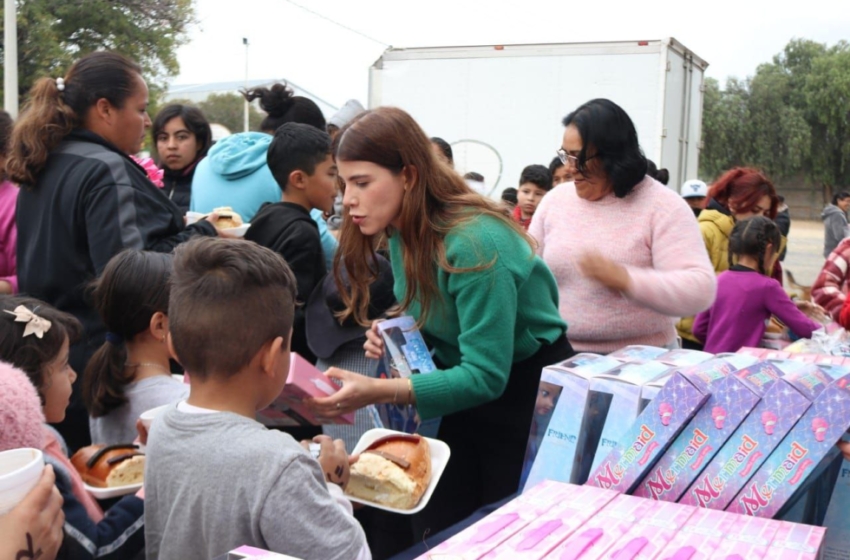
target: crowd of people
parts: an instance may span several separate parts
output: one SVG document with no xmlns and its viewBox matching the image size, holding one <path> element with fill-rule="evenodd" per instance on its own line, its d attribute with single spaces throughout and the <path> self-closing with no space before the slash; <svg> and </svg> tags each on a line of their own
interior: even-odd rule
<svg viewBox="0 0 850 560">
<path fill-rule="evenodd" d="M 449 142 L 426 134 L 410 115 L 397 108 L 370 109 L 351 101 L 328 122 L 313 101 L 295 95 L 283 84 L 243 92 L 267 113 L 258 131 L 233 134 L 215 143 L 203 112 L 185 105 L 166 105 L 150 122 L 147 87 L 138 66 L 119 54 L 100 51 L 83 57 L 63 76 L 36 81 L 19 120 L 0 118 L 0 367 L 0 451 L 24 446 L 42 450 L 48 466 L 31 494 L 0 521 L 0 557 L 40 549 L 43 558 L 215 558 L 244 543 L 305 559 L 389 558 L 517 493 L 543 369 L 581 352 L 608 353 L 630 344 L 724 352 L 759 343 L 771 315 L 805 338 L 818 328 L 782 290 L 780 258 L 789 232 L 776 223 L 782 202 L 770 180 L 758 169 L 732 168 L 711 184 L 688 180 L 678 192 L 666 186 L 670 175 L 645 158 L 630 116 L 612 100 L 592 99 L 563 117 L 563 140 L 550 164 L 531 164 L 497 202 L 475 192 L 482 175 L 456 173 Z M 451 460 L 426 508 L 411 517 L 351 505 L 345 495 L 353 444 L 374 425 L 368 406 L 383 403 L 413 404 L 421 420 L 441 418 L 437 437 L 451 447 Z M 308 402 L 318 417 L 329 420 L 354 412 L 355 424 L 268 430 L 254 418 L 282 392 L 292 351 L 315 364 L 340 386 L 335 394 Z M 145 483 L 140 492 L 101 504 L 87 492 L 68 455 L 88 444 L 122 444 L 138 439 L 146 445 Z M 411 314 L 432 351 L 437 372 L 405 378 L 378 379 L 373 362 L 386 351 L 376 326 L 382 318 Z M 828 279 L 813 289 L 836 319 L 843 318 L 850 240 L 844 240 L 850 195 L 840 194 L 828 209 Z M 214 224 L 224 206 L 251 224 L 242 240 Z M 155 153 L 157 180 L 133 158 L 148 139 Z M 170 404 L 148 431 L 137 421 L 143 411 Z M 322 446 L 317 460 L 308 452 L 310 440 Z M 187 210 L 205 216 L 187 226 Z M 189 384 L 172 377 L 185 371 Z"/>
</svg>

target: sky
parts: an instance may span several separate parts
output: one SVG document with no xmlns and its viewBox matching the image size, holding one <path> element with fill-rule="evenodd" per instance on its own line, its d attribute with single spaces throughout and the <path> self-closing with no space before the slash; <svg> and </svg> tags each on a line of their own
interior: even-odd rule
<svg viewBox="0 0 850 560">
<path fill-rule="evenodd" d="M 606 0 L 591 2 L 536 0 L 293 0 L 195 0 L 198 24 L 191 27 L 188 43 L 179 49 L 180 74 L 172 80 L 176 85 L 245 79 L 246 51 L 241 38 L 248 37 L 248 75 L 250 79 L 285 78 L 337 107 L 352 97 L 367 102 L 369 68 L 389 45 L 401 47 L 648 40 L 674 37 L 710 64 L 706 74 L 723 82 L 728 77 L 753 75 L 759 63 L 770 61 L 793 38 L 806 38 L 831 45 L 842 39 L 850 41 L 850 0 L 711 0 L 702 2 L 657 0 Z M 307 10 L 318 13 L 356 31 L 347 30 Z"/>
</svg>

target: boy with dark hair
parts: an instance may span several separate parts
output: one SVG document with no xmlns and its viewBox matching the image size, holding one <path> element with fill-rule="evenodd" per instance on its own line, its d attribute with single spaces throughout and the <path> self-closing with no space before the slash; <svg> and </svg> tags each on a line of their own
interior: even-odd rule
<svg viewBox="0 0 850 560">
<path fill-rule="evenodd" d="M 331 154 L 331 141 L 328 134 L 312 126 L 296 123 L 287 123 L 278 128 L 269 147 L 267 158 L 269 169 L 282 191 L 281 202 L 264 204 L 253 219 L 245 238 L 273 250 L 284 258 L 296 276 L 298 302 L 304 304 L 327 271 L 318 227 L 309 214 L 314 208 L 330 214 L 337 192 L 337 170 Z M 317 360 L 307 345 L 303 305 L 296 308 L 293 329 L 292 350 L 312 363 Z"/>
<path fill-rule="evenodd" d="M 514 219 L 527 230 L 533 215 L 540 202 L 547 192 L 552 189 L 553 183 L 552 175 L 547 167 L 540 165 L 529 165 L 523 169 L 519 182 L 519 187 L 517 193 L 517 204 L 513 212 Z"/>
<path fill-rule="evenodd" d="M 203 238 L 191 241 L 176 249 L 169 304 L 170 348 L 192 376 L 189 399 L 172 405 L 154 421 L 147 443 L 145 529 L 147 558 L 214 558 L 245 544 L 305 559 L 370 559 L 362 530 L 351 514 L 351 506 L 341 491 L 348 479 L 348 459 L 342 441 L 320 436 L 321 449 L 318 462 L 287 434 L 267 429 L 255 420 L 256 412 L 268 406 L 280 393 L 288 375 L 296 280 L 283 259 L 268 249 L 239 240 Z"/>
</svg>

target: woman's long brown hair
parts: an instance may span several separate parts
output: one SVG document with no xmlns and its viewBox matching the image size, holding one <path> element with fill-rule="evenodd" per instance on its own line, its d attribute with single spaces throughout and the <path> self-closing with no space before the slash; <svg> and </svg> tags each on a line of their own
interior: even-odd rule
<svg viewBox="0 0 850 560">
<path fill-rule="evenodd" d="M 429 139 L 411 116 L 399 108 L 383 107 L 362 113 L 344 128 L 338 137 L 335 152 L 336 161 L 367 161 L 387 169 L 395 175 L 403 174 L 410 185 L 403 199 L 399 217 L 401 241 L 404 247 L 403 267 L 406 280 L 406 291 L 398 306 L 405 311 L 417 300 L 422 310 L 417 324 L 423 325 L 436 300 L 442 299 L 437 284 L 437 267 L 449 273 L 463 273 L 492 266 L 493 262 L 483 262 L 473 268 L 457 268 L 447 261 L 444 240 L 446 235 L 463 222 L 482 215 L 490 216 L 512 229 L 533 247 L 533 242 L 521 227 L 506 216 L 497 204 L 471 190 L 461 176 L 434 156 Z M 377 276 L 373 255 L 377 236 L 365 236 L 350 218 L 349 211 L 345 208 L 339 246 L 334 263 L 334 276 L 346 309 L 340 316 L 341 321 L 350 316 L 363 326 L 368 325 L 369 285 Z M 342 281 L 341 266 L 346 269 L 350 284 Z"/>
</svg>

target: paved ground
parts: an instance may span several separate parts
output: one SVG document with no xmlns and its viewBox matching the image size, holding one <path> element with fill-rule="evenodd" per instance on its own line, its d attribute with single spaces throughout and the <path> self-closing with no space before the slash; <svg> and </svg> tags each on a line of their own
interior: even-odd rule
<svg viewBox="0 0 850 560">
<path fill-rule="evenodd" d="M 809 286 L 813 283 L 819 273 L 824 262 L 823 253 L 824 228 L 822 222 L 793 220 L 789 236 L 788 251 L 783 265 L 784 269 L 792 272 L 798 283 Z"/>
</svg>

